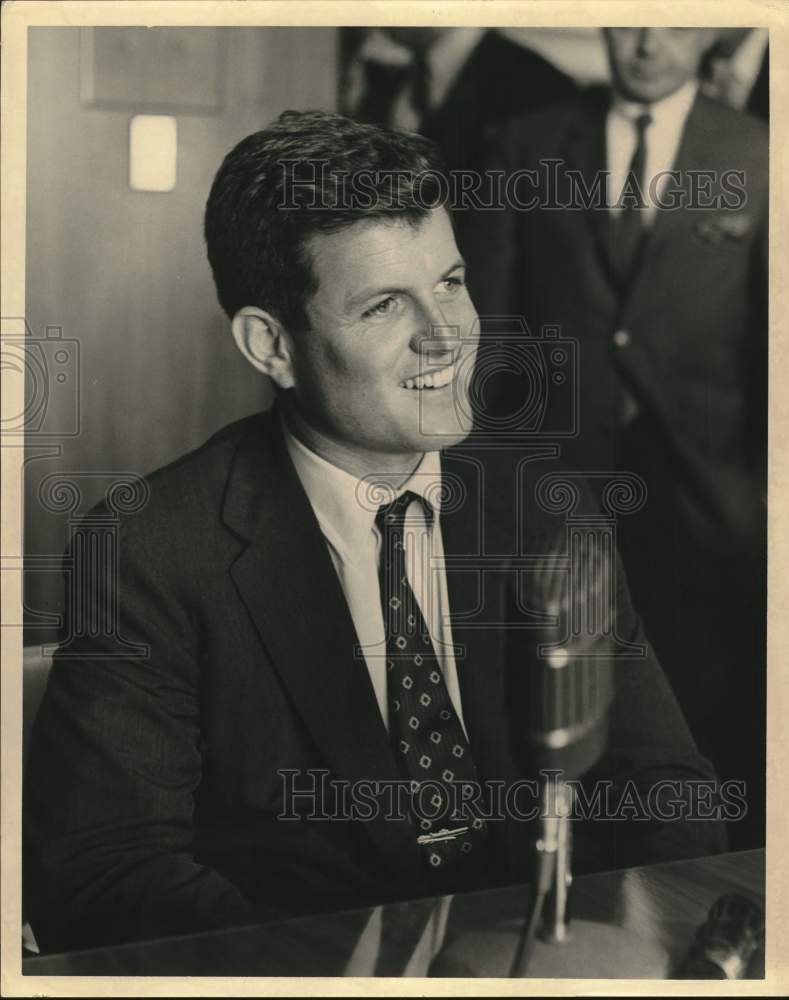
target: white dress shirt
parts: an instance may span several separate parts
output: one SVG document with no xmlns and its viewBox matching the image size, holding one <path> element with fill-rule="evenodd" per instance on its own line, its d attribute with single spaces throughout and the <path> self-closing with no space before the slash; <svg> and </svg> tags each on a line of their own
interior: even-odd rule
<svg viewBox="0 0 789 1000">
<path fill-rule="evenodd" d="M 365 660 L 382 719 L 388 728 L 385 626 L 382 613 L 378 571 L 380 556 L 381 536 L 375 522 L 378 505 L 391 498 L 377 493 L 366 483 L 330 463 L 308 448 L 284 426 L 285 439 L 289 454 L 316 516 L 349 608 L 360 646 L 359 653 Z M 414 501 L 408 510 L 405 540 L 407 576 L 428 628 L 453 706 L 463 726 L 462 708 L 452 641 L 443 545 L 440 522 L 441 464 L 439 451 L 425 454 L 411 477 L 397 491 L 397 496 L 408 490 L 425 498 L 433 508 L 432 526 L 426 523 L 420 503 Z"/>
<path fill-rule="evenodd" d="M 612 214 L 622 211 L 617 204 L 634 154 L 637 141 L 636 118 L 647 111 L 653 118 L 645 133 L 646 153 L 643 192 L 646 206 L 642 218 L 644 225 L 651 226 L 658 206 L 650 196 L 650 180 L 663 172 L 673 169 L 679 148 L 684 127 L 698 90 L 698 83 L 693 79 L 661 101 L 648 105 L 626 101 L 616 94 L 606 121 L 607 168 L 609 173 L 607 203 Z M 655 194 L 659 200 L 669 180 L 664 174 L 657 182 Z"/>
</svg>

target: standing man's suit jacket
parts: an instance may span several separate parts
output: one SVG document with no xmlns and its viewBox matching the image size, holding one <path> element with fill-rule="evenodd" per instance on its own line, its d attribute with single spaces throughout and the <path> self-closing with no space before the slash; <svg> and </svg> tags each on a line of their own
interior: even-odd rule
<svg viewBox="0 0 789 1000">
<path fill-rule="evenodd" d="M 73 582 L 96 596 L 97 637 L 74 638 L 58 652 L 34 731 L 26 775 L 26 888 L 31 924 L 44 947 L 60 949 L 266 919 L 270 915 L 345 908 L 430 893 L 412 826 L 379 816 L 368 821 L 278 820 L 283 808 L 283 770 L 325 769 L 333 780 L 392 779 L 399 777 L 364 661 L 354 657 L 354 626 L 316 519 L 290 461 L 276 415 L 260 414 L 227 427 L 195 452 L 150 477 L 150 502 L 123 521 L 120 534 L 119 629 L 122 642 L 146 644 L 146 657 L 123 655 L 117 640 L 101 638 L 103 579 Z M 512 573 L 486 574 L 482 615 L 495 625 L 479 630 L 455 625 L 463 714 L 480 778 L 510 781 L 530 774 L 523 741 L 525 706 L 511 697 L 512 670 L 525 662 L 511 631 L 495 627 L 514 607 Z M 651 657 L 619 666 L 609 752 L 601 768 L 616 781 L 711 777 L 709 765 L 699 756 L 657 662 Z M 442 462 L 466 501 L 440 515 L 447 557 L 516 552 L 516 536 L 533 552 L 564 524 L 531 504 L 532 472 L 518 500 L 511 466 L 500 458 L 483 464 L 468 447 L 446 452 Z M 596 864 L 608 866 L 713 852 L 723 845 L 718 823 L 615 823 L 597 823 Z M 516 820 L 490 823 L 491 856 L 497 858 L 499 881 L 524 879 L 530 826 Z M 479 573 L 447 573 L 452 613 L 473 611 L 480 601 Z M 643 636 L 621 579 L 616 619 L 621 637 L 639 642 Z M 308 815 L 311 805 L 304 799 L 296 807 Z M 322 805 L 333 809 L 328 791 Z"/>
<path fill-rule="evenodd" d="M 480 316 L 523 315 L 535 337 L 545 324 L 561 325 L 562 336 L 579 340 L 579 437 L 563 442 L 562 457 L 571 467 L 606 469 L 618 468 L 625 390 L 635 399 L 649 428 L 650 446 L 663 452 L 659 463 L 674 480 L 672 502 L 687 532 L 702 549 L 750 558 L 763 547 L 766 458 L 767 268 L 768 172 L 766 130 L 763 123 L 699 95 L 687 120 L 674 168 L 681 173 L 681 188 L 697 183 L 712 197 L 725 197 L 736 209 L 703 207 L 658 210 L 634 279 L 626 289 L 618 285 L 611 265 L 609 212 L 604 208 L 542 208 L 475 213 L 469 224 L 469 282 Z M 583 96 L 516 123 L 503 135 L 491 166 L 508 171 L 539 169 L 539 161 L 559 161 L 556 205 L 570 202 L 571 171 L 578 172 L 589 190 L 606 165 L 605 124 L 609 94 L 595 87 Z M 523 185 L 518 196 L 525 202 L 536 189 Z M 706 182 L 697 172 L 714 172 Z M 548 201 L 544 183 L 537 194 Z M 739 205 L 738 187 L 746 194 Z"/>
<path fill-rule="evenodd" d="M 440 106 L 428 114 L 420 129 L 421 133 L 437 143 L 449 170 L 484 170 L 495 136 L 504 123 L 569 97 L 576 92 L 576 85 L 565 73 L 534 51 L 507 38 L 496 31 L 490 29 L 484 35 L 461 70 Z"/>
<path fill-rule="evenodd" d="M 472 171 L 481 175 L 490 156 L 496 135 L 505 123 L 551 105 L 576 93 L 575 82 L 550 62 L 534 51 L 507 38 L 494 30 L 488 30 L 475 48 L 441 105 L 429 113 L 419 131 L 438 145 L 448 171 Z M 453 215 L 459 249 L 465 255 L 472 251 L 467 224 L 470 214 L 461 210 Z"/>
</svg>

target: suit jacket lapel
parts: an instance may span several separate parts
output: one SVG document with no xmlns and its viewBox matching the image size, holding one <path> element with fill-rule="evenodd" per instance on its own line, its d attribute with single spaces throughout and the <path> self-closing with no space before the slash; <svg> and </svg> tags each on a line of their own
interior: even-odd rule
<svg viewBox="0 0 789 1000">
<path fill-rule="evenodd" d="M 691 109 L 683 130 L 676 158 L 672 168 L 680 174 L 680 188 L 685 199 L 690 198 L 689 181 L 689 171 L 709 167 L 709 136 L 705 134 L 703 123 L 705 98 L 698 95 Z M 650 259 L 659 252 L 665 243 L 671 239 L 677 228 L 687 219 L 688 209 L 684 207 L 674 209 L 657 209 L 651 231 L 647 239 L 638 274 L 633 283 L 632 293 L 638 283 L 638 279 L 648 275 Z"/>
<path fill-rule="evenodd" d="M 678 209 L 657 209 L 650 230 L 646 236 L 635 274 L 623 297 L 622 308 L 624 312 L 630 302 L 638 297 L 646 284 L 653 280 L 654 268 L 660 255 L 664 253 L 668 244 L 677 239 L 677 232 L 687 221 L 691 211 L 683 204 Z M 692 106 L 684 127 L 676 157 L 671 169 L 678 172 L 680 179 L 678 187 L 686 201 L 691 197 L 689 171 L 710 167 L 710 138 L 704 129 L 705 104 L 708 99 L 699 94 Z"/>
<path fill-rule="evenodd" d="M 486 61 L 488 48 L 487 44 L 488 36 L 484 36 L 468 57 L 468 62 L 452 83 L 441 106 L 427 115 L 420 130 L 426 136 L 437 142 L 441 149 L 444 162 L 449 169 L 468 169 L 478 166 L 476 159 L 479 154 L 480 132 L 485 111 L 480 75 Z"/>
<path fill-rule="evenodd" d="M 623 306 L 636 294 L 638 287 L 649 275 L 651 262 L 687 217 L 687 209 L 658 210 L 644 244 L 635 275 L 627 288 L 620 288 L 611 256 L 611 241 L 610 218 L 608 211 L 592 209 L 583 212 L 595 243 L 603 272 L 613 288 L 621 297 Z M 607 170 L 607 157 L 605 127 L 609 98 L 606 89 L 595 88 L 586 95 L 583 111 L 573 120 L 566 137 L 565 155 L 568 166 L 578 169 L 589 185 L 600 172 Z M 688 186 L 688 171 L 705 165 L 709 168 L 709 137 L 705 135 L 703 124 L 706 98 L 698 96 L 687 119 L 673 169 L 681 173 L 680 185 L 686 199 L 689 195 Z"/>
<path fill-rule="evenodd" d="M 599 178 L 603 178 L 602 198 L 606 192 L 604 173 L 607 169 L 606 120 L 610 97 L 606 89 L 594 88 L 584 96 L 582 107 L 568 129 L 565 142 L 565 159 L 568 167 L 579 171 L 587 186 L 592 185 Z M 614 289 L 618 288 L 618 281 L 611 255 L 611 239 L 610 220 L 608 210 L 595 207 L 597 199 L 593 199 L 593 206 L 582 211 L 585 222 L 589 228 L 604 275 Z"/>
<path fill-rule="evenodd" d="M 387 780 L 399 777 L 364 659 L 353 655 L 358 640 L 349 611 L 317 520 L 287 453 L 278 418 L 275 412 L 240 444 L 230 477 L 223 514 L 226 524 L 248 541 L 231 570 L 235 585 L 298 712 L 335 777 L 353 782 Z M 379 815 L 367 825 L 371 835 L 386 854 L 399 858 L 406 867 L 419 864 L 418 847 L 406 824 L 390 821 Z"/>
</svg>

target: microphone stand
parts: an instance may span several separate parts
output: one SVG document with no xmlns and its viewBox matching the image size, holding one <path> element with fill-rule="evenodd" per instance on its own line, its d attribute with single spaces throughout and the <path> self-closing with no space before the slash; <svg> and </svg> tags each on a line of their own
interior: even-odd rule
<svg viewBox="0 0 789 1000">
<path fill-rule="evenodd" d="M 545 849 L 546 853 L 552 852 L 554 856 L 552 886 L 546 902 L 548 907 L 541 936 L 546 943 L 560 944 L 570 940 L 571 936 L 568 926 L 568 909 L 569 893 L 572 882 L 571 865 L 571 831 L 569 818 L 572 805 L 572 789 L 566 781 L 558 780 L 553 786 L 555 791 L 554 816 L 544 822 L 546 827 L 550 827 L 552 841 Z M 540 851 L 539 841 L 536 849 Z"/>
<path fill-rule="evenodd" d="M 536 863 L 535 894 L 531 910 L 523 925 L 509 975 L 511 979 L 524 977 L 541 919 L 543 924 L 539 935 L 547 944 L 564 944 L 571 939 L 568 923 L 569 890 L 572 883 L 571 866 L 571 831 L 569 818 L 572 805 L 572 787 L 565 781 L 559 779 L 543 783 L 540 800 L 540 834 L 536 842 Z"/>
</svg>

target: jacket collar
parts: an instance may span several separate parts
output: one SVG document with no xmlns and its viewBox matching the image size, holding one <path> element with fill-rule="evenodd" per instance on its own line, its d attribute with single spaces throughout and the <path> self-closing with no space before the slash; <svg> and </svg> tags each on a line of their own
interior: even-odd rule
<svg viewBox="0 0 789 1000">
<path fill-rule="evenodd" d="M 276 410 L 255 419 L 237 449 L 229 477 L 222 513 L 223 522 L 246 542 L 231 568 L 232 579 L 275 669 L 334 778 L 350 781 L 387 781 L 399 777 L 363 657 L 353 656 L 358 640 L 349 611 L 317 521 L 289 457 Z M 421 860 L 412 829 L 405 823 L 390 821 L 379 813 L 366 826 L 380 850 L 398 866 L 401 876 L 415 876 Z"/>
<path fill-rule="evenodd" d="M 568 167 L 576 170 L 589 186 L 597 179 L 602 181 L 607 162 L 606 151 L 605 123 L 611 99 L 610 89 L 596 86 L 586 91 L 581 97 L 575 114 L 570 120 L 565 137 L 563 153 Z M 617 284 L 616 270 L 611 257 L 609 220 L 607 211 L 594 205 L 582 212 L 590 231 L 606 278 L 614 288 Z M 605 183 L 600 190 L 605 198 Z"/>
</svg>

